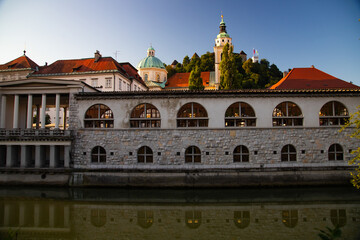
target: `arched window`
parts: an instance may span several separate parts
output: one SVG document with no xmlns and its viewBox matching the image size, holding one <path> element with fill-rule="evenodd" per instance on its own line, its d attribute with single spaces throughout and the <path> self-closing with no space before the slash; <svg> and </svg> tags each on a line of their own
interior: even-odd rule
<svg viewBox="0 0 360 240">
<path fill-rule="evenodd" d="M 185 222 L 188 227 L 193 229 L 198 228 L 201 224 L 202 215 L 201 211 L 186 211 L 185 214 Z"/>
<path fill-rule="evenodd" d="M 294 146 L 289 144 L 287 145 L 286 145 L 282 148 L 281 153 L 281 161 L 296 161 L 296 150 Z"/>
<path fill-rule="evenodd" d="M 279 104 L 278 104 L 273 111 L 273 126 L 281 126 L 285 127 L 294 126 L 302 126 L 303 124 L 303 118 L 302 113 L 300 109 L 295 103 L 291 102 L 283 102 Z"/>
<path fill-rule="evenodd" d="M 133 128 L 160 128 L 161 124 L 161 122 L 160 113 L 156 107 L 151 104 L 147 103 L 142 104 L 138 105 L 132 110 L 130 121 L 130 127 Z"/>
<path fill-rule="evenodd" d="M 201 152 L 199 148 L 195 146 L 191 146 L 187 148 L 185 152 L 185 163 L 200 163 L 201 161 Z"/>
<path fill-rule="evenodd" d="M 256 120 L 255 113 L 253 109 L 249 104 L 242 102 L 238 102 L 229 106 L 225 114 L 225 127 L 243 127 L 256 126 Z"/>
<path fill-rule="evenodd" d="M 154 215 L 153 211 L 138 211 L 137 214 L 137 221 L 138 225 L 142 227 L 143 228 L 149 228 L 153 223 L 154 219 Z"/>
<path fill-rule="evenodd" d="M 298 210 L 285 210 L 283 211 L 282 212 L 282 221 L 285 226 L 290 228 L 294 228 L 297 225 L 298 221 Z"/>
<path fill-rule="evenodd" d="M 148 81 L 148 74 L 145 74 L 144 77 L 145 81 Z"/>
<path fill-rule="evenodd" d="M 150 147 L 144 146 L 140 148 L 139 149 L 137 155 L 139 164 L 140 163 L 152 163 L 153 161 L 153 152 Z"/>
<path fill-rule="evenodd" d="M 333 101 L 326 103 L 321 109 L 319 113 L 319 122 L 320 126 L 321 126 L 344 125 L 349 118 L 349 113 L 346 107 L 341 103 L 337 101 Z"/>
<path fill-rule="evenodd" d="M 157 82 L 160 82 L 160 76 L 161 75 L 157 74 L 156 79 Z"/>
<path fill-rule="evenodd" d="M 243 145 L 239 145 L 234 149 L 233 156 L 233 161 L 236 162 L 249 162 L 249 151 L 247 147 Z"/>
<path fill-rule="evenodd" d="M 179 111 L 177 115 L 177 127 L 207 127 L 208 125 L 208 116 L 206 111 L 204 107 L 197 103 L 188 103 L 182 106 Z"/>
<path fill-rule="evenodd" d="M 85 116 L 84 122 L 85 128 L 113 128 L 114 126 L 114 122 L 113 113 L 111 109 L 107 106 L 102 104 L 96 104 L 92 106 L 86 111 Z"/>
<path fill-rule="evenodd" d="M 91 162 L 93 163 L 97 163 L 106 162 L 106 152 L 104 148 L 100 146 L 97 146 L 93 148 L 91 154 Z"/>
<path fill-rule="evenodd" d="M 235 211 L 234 214 L 234 222 L 235 226 L 241 229 L 243 229 L 250 225 L 250 212 L 248 211 Z"/>
<path fill-rule="evenodd" d="M 93 226 L 97 227 L 101 227 L 105 225 L 106 223 L 106 210 L 102 209 L 92 209 L 91 212 L 91 222 Z"/>
<path fill-rule="evenodd" d="M 331 209 L 330 211 L 330 215 L 331 221 L 335 227 L 342 227 L 346 225 L 346 210 L 344 209 Z"/>
<path fill-rule="evenodd" d="M 338 144 L 333 144 L 329 147 L 328 154 L 328 159 L 329 161 L 340 160 L 340 161 L 344 160 L 343 152 L 343 148 Z"/>
</svg>

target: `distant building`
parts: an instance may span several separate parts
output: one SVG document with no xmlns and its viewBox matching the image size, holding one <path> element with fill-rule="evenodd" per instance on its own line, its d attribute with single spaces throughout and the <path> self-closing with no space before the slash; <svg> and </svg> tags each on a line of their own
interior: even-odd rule
<svg viewBox="0 0 360 240">
<path fill-rule="evenodd" d="M 144 81 L 147 86 L 150 90 L 160 90 L 164 88 L 167 81 L 167 72 L 163 63 L 159 58 L 155 57 L 155 49 L 151 46 L 147 51 L 147 57 L 141 60 L 137 66 L 139 74 Z"/>
<path fill-rule="evenodd" d="M 27 51 L 24 51 L 24 55 L 17 58 L 9 62 L 2 65 L 0 65 L 0 81 L 8 81 L 24 79 L 31 73 L 37 70 L 38 70 L 39 66 L 33 61 L 28 57 L 25 55 Z"/>
</svg>

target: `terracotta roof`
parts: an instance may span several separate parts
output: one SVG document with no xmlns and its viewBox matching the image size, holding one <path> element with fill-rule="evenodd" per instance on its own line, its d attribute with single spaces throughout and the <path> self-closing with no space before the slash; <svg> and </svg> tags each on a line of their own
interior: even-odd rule
<svg viewBox="0 0 360 240">
<path fill-rule="evenodd" d="M 353 84 L 334 77 L 314 67 L 308 68 L 294 68 L 283 78 L 277 83 L 270 87 L 269 89 L 347 89 L 360 88 Z"/>
<path fill-rule="evenodd" d="M 79 73 L 96 72 L 104 72 L 109 71 L 111 72 L 116 71 L 122 74 L 126 74 L 125 69 L 116 61 L 111 57 L 101 57 L 96 63 L 93 58 L 83 59 L 59 60 L 53 63 L 48 66 L 43 66 L 37 71 L 30 75 L 33 75 L 31 76 L 62 75 L 75 74 Z"/>
<path fill-rule="evenodd" d="M 168 79 L 166 86 L 166 88 L 187 88 L 189 85 L 189 80 L 190 72 L 186 72 L 188 73 L 176 73 Z M 201 72 L 201 77 L 203 81 L 203 84 L 205 87 L 209 86 L 210 78 L 210 72 Z"/>
<path fill-rule="evenodd" d="M 137 69 L 132 65 L 128 62 L 123 62 L 125 63 L 121 63 L 119 64 L 123 67 L 127 74 L 129 78 L 131 78 L 135 79 L 139 82 L 145 86 L 147 86 L 141 77 L 138 73 Z"/>
<path fill-rule="evenodd" d="M 22 56 L 17 58 L 5 64 L 1 65 L 0 66 L 0 70 L 11 70 L 24 69 L 28 69 L 30 68 L 34 70 L 38 67 L 39 67 L 37 64 L 28 57 L 25 55 Z"/>
</svg>

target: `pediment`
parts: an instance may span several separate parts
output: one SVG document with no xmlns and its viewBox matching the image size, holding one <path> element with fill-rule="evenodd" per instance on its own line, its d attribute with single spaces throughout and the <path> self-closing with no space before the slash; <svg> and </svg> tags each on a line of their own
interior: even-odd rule
<svg viewBox="0 0 360 240">
<path fill-rule="evenodd" d="M 5 81 L 0 83 L 0 91 L 12 91 L 10 92 L 19 91 L 46 91 L 48 90 L 53 92 L 58 90 L 65 91 L 63 90 L 69 91 L 70 88 L 84 89 L 84 90 L 92 92 L 96 92 L 96 90 L 81 81 L 75 80 L 53 79 L 21 79 L 23 80 Z"/>
</svg>

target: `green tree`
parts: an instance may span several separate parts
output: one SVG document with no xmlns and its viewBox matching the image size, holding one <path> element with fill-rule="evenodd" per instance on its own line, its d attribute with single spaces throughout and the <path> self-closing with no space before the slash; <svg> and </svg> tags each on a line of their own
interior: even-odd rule
<svg viewBox="0 0 360 240">
<path fill-rule="evenodd" d="M 195 69 L 191 71 L 189 78 L 189 90 L 202 90 L 204 89 L 202 77 L 201 79 L 201 72 L 199 67 L 197 66 L 195 66 Z"/>
<path fill-rule="evenodd" d="M 360 105 L 359 105 L 356 112 L 352 114 L 351 115 L 349 121 L 342 127 L 340 131 L 344 131 L 345 129 L 350 128 L 352 132 L 349 136 L 351 137 L 349 138 L 355 138 L 360 140 Z M 350 173 L 352 177 L 351 183 L 352 183 L 354 187 L 360 189 L 360 145 L 358 148 L 352 151 L 352 153 L 356 156 L 348 162 L 350 163 L 348 164 L 356 166 L 355 171 Z"/>
<path fill-rule="evenodd" d="M 168 79 L 176 73 L 176 69 L 171 66 L 172 65 L 167 65 L 165 69 L 167 70 L 167 79 Z"/>
<path fill-rule="evenodd" d="M 233 48 L 231 45 L 230 47 L 228 43 L 224 46 L 223 50 L 222 57 L 219 68 L 220 72 L 220 89 L 233 89 L 240 88 L 241 84 L 240 83 L 240 75 L 237 69 L 235 58 L 233 52 Z"/>
<path fill-rule="evenodd" d="M 200 71 L 204 72 L 209 71 L 215 71 L 215 54 L 213 53 L 207 52 L 207 53 L 202 55 L 200 58 Z"/>
<path fill-rule="evenodd" d="M 182 66 L 184 70 L 186 70 L 189 63 L 190 63 L 190 59 L 188 55 L 186 55 L 183 60 Z"/>
</svg>

